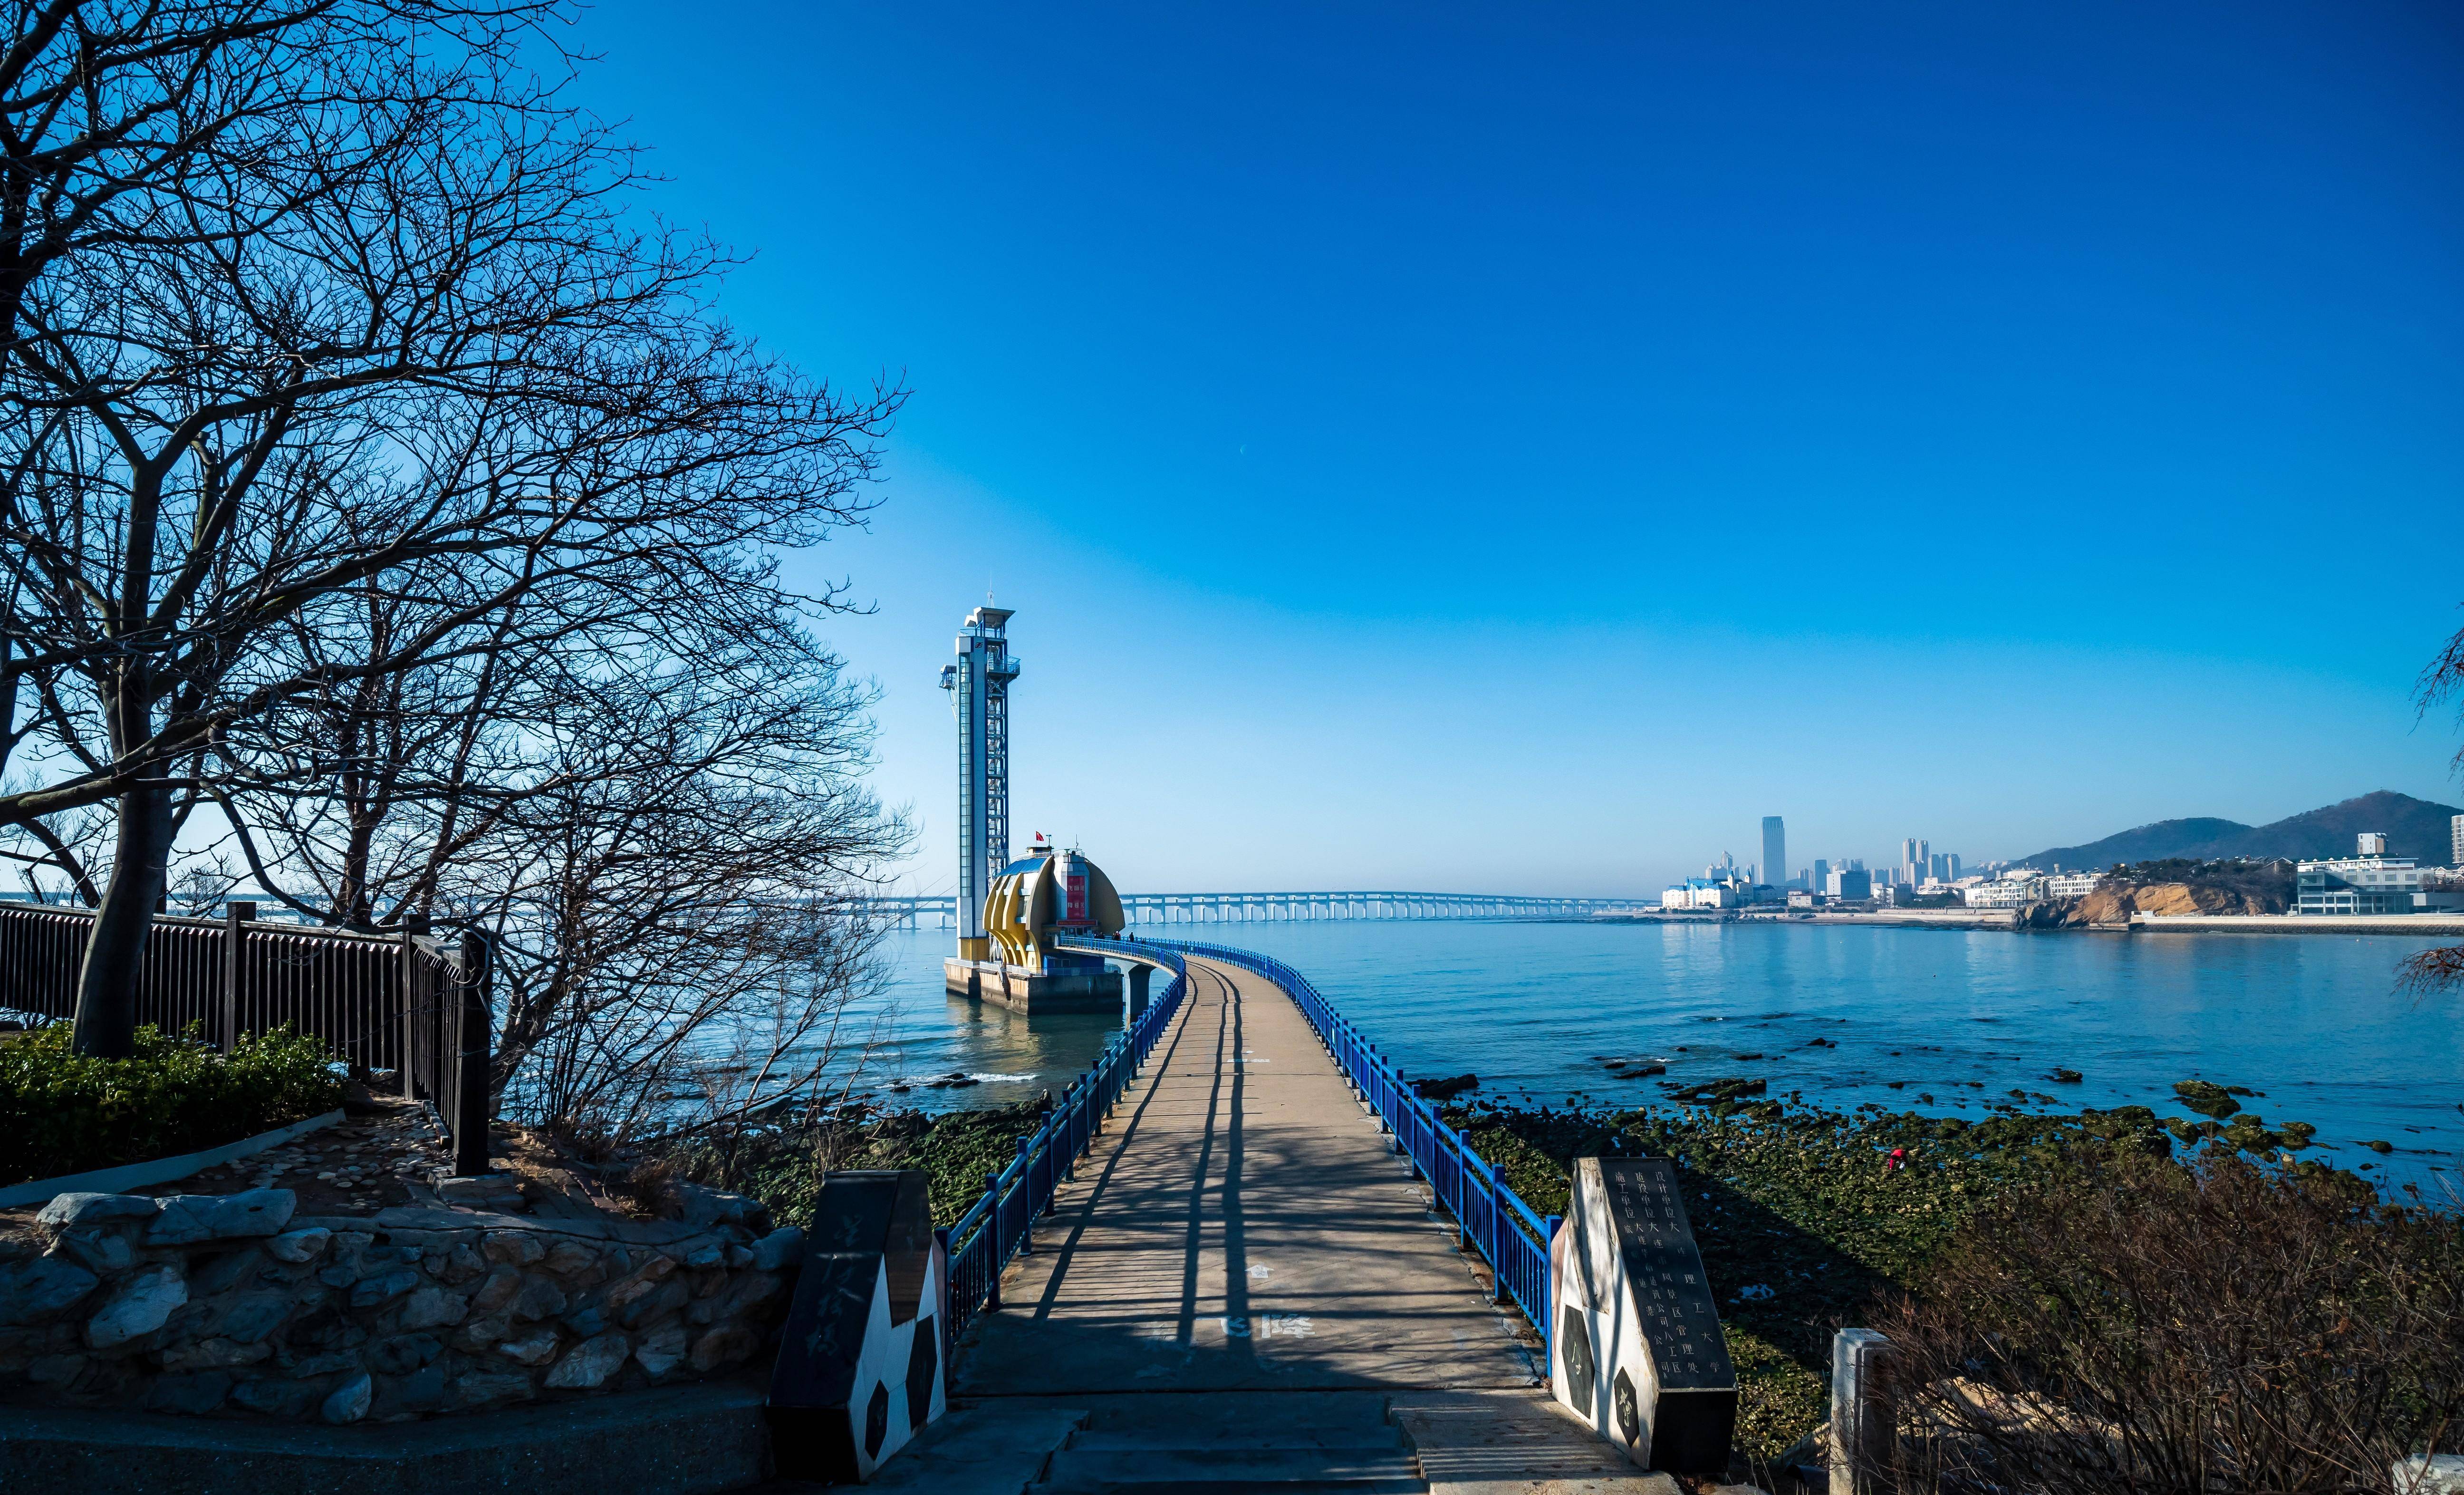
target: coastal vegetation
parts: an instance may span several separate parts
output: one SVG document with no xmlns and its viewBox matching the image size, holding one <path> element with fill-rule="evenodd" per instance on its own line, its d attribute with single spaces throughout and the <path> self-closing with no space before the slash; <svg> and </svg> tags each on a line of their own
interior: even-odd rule
<svg viewBox="0 0 2464 1495">
<path fill-rule="evenodd" d="M 744 1128 L 697 1137 L 648 1152 L 633 1163 L 631 1175 L 652 1188 L 660 1178 L 677 1177 L 759 1198 L 781 1220 L 807 1220 L 823 1175 L 832 1169 L 919 1169 L 927 1175 L 935 1226 L 954 1225 L 984 1194 L 987 1178 L 1017 1158 L 1017 1139 L 1034 1132 L 1050 1102 L 1040 1097 L 1009 1105 L 935 1114 L 906 1110 L 876 1111 L 853 1104 L 825 1117 Z"/>
<path fill-rule="evenodd" d="M 2454 1451 L 2464 1431 L 2464 1224 L 2454 1217 L 2385 1203 L 2326 1170 L 2267 1169 L 2236 1154 L 2211 1153 L 2184 1167 L 2123 1154 L 2084 1157 L 1983 1200 L 1911 1291 L 1885 1294 L 1869 1322 L 1891 1341 L 1879 1389 L 1903 1435 L 1871 1453 L 1878 1488 L 1901 1491 L 2018 1489 L 2059 1495 L 2123 1490 L 2386 1492 L 2389 1470 L 2424 1450 Z"/>
<path fill-rule="evenodd" d="M 55 1176 L 209 1149 L 334 1110 L 341 1105 L 343 1084 L 319 1042 L 284 1029 L 243 1038 L 228 1052 L 219 1051 L 193 1034 L 168 1035 L 150 1023 L 138 1027 L 129 1058 L 104 1059 L 75 1053 L 68 1024 L 53 1024 L 28 1032 L 0 1036 L 0 1134 L 11 1141 L 0 1153 L 0 1184 Z"/>
<path fill-rule="evenodd" d="M 2309 1148 L 2312 1129 L 2299 1122 L 2271 1125 L 2244 1110 L 2231 1092 L 2191 1087 L 2222 1115 L 2164 1118 L 2145 1107 L 2044 1114 L 2006 1105 L 1975 1122 L 1865 1106 L 1848 1113 L 1765 1097 L 1763 1082 L 1742 1078 L 1685 1088 L 1669 1107 L 1521 1109 L 1480 1103 L 1449 1110 L 1448 1118 L 1537 1210 L 1564 1212 L 1571 1158 L 1588 1154 L 1663 1155 L 1679 1163 L 1681 1185 L 1721 1310 L 1741 1393 L 1739 1447 L 1755 1461 L 1773 1461 L 1824 1421 L 1831 1336 L 1840 1327 L 1877 1324 L 1925 1295 L 1949 1264 L 1991 1249 L 1979 1220 L 2035 1221 L 2031 1228 L 2057 1236 L 2067 1190 L 2101 1188 L 2117 1177 L 2152 1178 L 2189 1188 L 2210 1167 L 2272 1165 L 2270 1176 L 2299 1181 L 2300 1201 L 2340 1200 L 2363 1232 L 2413 1230 L 2420 1212 L 2387 1209 L 2360 1176 L 2296 1156 Z M 2461 1317 L 2448 1319 L 2449 1346 L 2464 1365 Z M 2219 1235 L 2206 1248 L 2229 1257 L 2248 1248 Z M 2249 1270 L 2299 1272 L 2299 1263 L 2249 1263 Z"/>
</svg>

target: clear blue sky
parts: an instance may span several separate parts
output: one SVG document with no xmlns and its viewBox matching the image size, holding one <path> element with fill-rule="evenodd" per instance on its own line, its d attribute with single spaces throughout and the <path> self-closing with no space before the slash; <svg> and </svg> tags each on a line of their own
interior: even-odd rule
<svg viewBox="0 0 2464 1495">
<path fill-rule="evenodd" d="M 587 11 L 576 39 L 605 55 L 582 95 L 656 148 L 660 209 L 759 255 L 730 285 L 730 315 L 818 373 L 911 385 L 873 529 L 798 564 L 847 578 L 880 608 L 832 637 L 883 688 L 880 788 L 922 825 L 914 886 L 948 888 L 955 749 L 937 672 L 959 617 L 990 588 L 1016 609 L 1018 825 L 1077 839 L 1129 889 L 1360 886 L 1639 892 L 1727 849 L 1752 860 L 1761 814 L 1787 816 L 1793 857 L 1884 854 L 1908 833 L 1978 860 L 2196 813 L 2260 822 L 2380 787 L 2454 802 L 2450 722 L 2415 723 L 2409 688 L 2464 611 L 2464 11 L 2449 4 L 1065 7 L 623 4 Z"/>
</svg>

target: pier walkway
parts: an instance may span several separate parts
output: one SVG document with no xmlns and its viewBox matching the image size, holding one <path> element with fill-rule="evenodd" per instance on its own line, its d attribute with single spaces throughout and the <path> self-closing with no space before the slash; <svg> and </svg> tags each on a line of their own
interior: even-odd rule
<svg viewBox="0 0 2464 1495">
<path fill-rule="evenodd" d="M 1193 956 L 1186 1000 L 1140 1076 L 1001 1286 L 1001 1307 L 971 1323 L 956 1357 L 956 1417 L 877 1484 L 949 1490 L 1020 1488 L 1017 1450 L 1035 1446 L 1028 1490 L 1429 1490 L 1450 1495 L 1674 1492 L 1665 1476 L 1643 1475 L 1548 1401 L 1538 1339 L 1487 1298 L 1485 1268 L 1463 1252 L 1289 998 L 1262 975 Z"/>
</svg>

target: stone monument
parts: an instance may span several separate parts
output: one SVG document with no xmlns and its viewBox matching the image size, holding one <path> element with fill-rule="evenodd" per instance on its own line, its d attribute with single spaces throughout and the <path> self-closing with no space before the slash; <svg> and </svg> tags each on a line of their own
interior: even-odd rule
<svg viewBox="0 0 2464 1495">
<path fill-rule="evenodd" d="M 1555 1396 L 1644 1468 L 1683 1473 L 1718 1473 L 1727 1468 L 1737 1409 L 1737 1390 L 1712 1295 L 1669 1160 L 1661 1158 L 1575 1158 L 1571 1210 L 1551 1245 L 1555 1324 L 1551 1386 Z"/>
<path fill-rule="evenodd" d="M 881 1463 L 945 1410 L 947 1259 L 934 1232 L 922 1171 L 838 1171 L 825 1176 L 817 1198 L 795 1295 L 782 1333 L 766 1411 L 778 1475 L 786 1479 L 837 1483 L 868 1482 Z"/>
</svg>

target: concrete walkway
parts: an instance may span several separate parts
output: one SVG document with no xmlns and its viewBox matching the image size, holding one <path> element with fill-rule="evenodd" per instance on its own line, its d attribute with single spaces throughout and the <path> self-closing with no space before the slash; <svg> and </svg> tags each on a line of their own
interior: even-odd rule
<svg viewBox="0 0 2464 1495">
<path fill-rule="evenodd" d="M 1661 1476 L 1645 1477 L 1547 1401 L 1536 1338 L 1486 1301 L 1473 1266 L 1287 996 L 1262 976 L 1192 958 L 1185 1004 L 1136 1083 L 1001 1287 L 1003 1308 L 972 1324 L 957 1357 L 957 1398 L 1008 1416 L 1064 1407 L 1080 1420 L 1033 1490 L 1233 1487 L 1633 1492 L 1673 1489 Z"/>
</svg>

